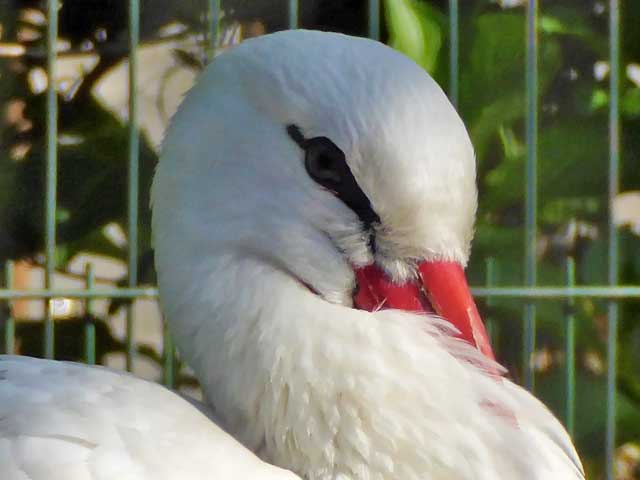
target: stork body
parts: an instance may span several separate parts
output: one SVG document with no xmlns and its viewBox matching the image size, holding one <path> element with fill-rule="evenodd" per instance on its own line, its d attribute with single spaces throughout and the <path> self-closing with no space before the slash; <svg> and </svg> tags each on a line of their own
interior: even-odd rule
<svg viewBox="0 0 640 480">
<path fill-rule="evenodd" d="M 161 386 L 120 372 L 72 363 L 2 355 L 0 359 L 0 478 L 7 480 L 133 480 L 221 479 L 296 480 L 296 475 L 263 462 L 213 422 L 204 406 L 199 407 Z"/>
</svg>

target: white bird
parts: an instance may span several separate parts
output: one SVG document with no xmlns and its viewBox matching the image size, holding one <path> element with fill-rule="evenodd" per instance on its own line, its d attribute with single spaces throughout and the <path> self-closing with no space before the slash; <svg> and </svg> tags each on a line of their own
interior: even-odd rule
<svg viewBox="0 0 640 480">
<path fill-rule="evenodd" d="M 563 427 L 541 403 L 524 390 L 501 376 L 462 272 L 468 258 L 476 207 L 474 151 L 463 124 L 437 84 L 413 62 L 378 42 L 328 33 L 290 30 L 249 40 L 216 58 L 184 100 L 167 134 L 152 190 L 154 240 L 161 301 L 182 355 L 195 370 L 220 426 L 162 387 L 95 368 L 11 357 L 0 364 L 0 478 L 195 478 L 287 478 L 288 472 L 270 469 L 270 463 L 308 479 L 557 480 L 585 478 L 580 461 Z M 76 476 L 58 474 L 62 457 L 73 468 L 86 470 Z M 52 453 L 46 457 L 35 452 L 36 443 Z M 204 441 L 190 440 L 202 429 Z M 37 403 L 37 416 L 25 415 Z M 131 475 L 112 475 L 113 468 Z M 213 452 L 206 467 L 206 449 Z"/>
</svg>

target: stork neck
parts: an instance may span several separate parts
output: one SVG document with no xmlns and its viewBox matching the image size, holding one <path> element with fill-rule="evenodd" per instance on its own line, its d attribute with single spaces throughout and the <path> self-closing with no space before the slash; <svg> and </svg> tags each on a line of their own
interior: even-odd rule
<svg viewBox="0 0 640 480">
<path fill-rule="evenodd" d="M 220 256 L 214 267 L 208 266 L 199 273 L 204 281 L 184 293 L 187 300 L 175 302 L 169 317 L 174 320 L 173 328 L 182 353 L 195 371 L 224 428 L 266 460 L 309 478 L 418 478 L 430 464 L 447 461 L 443 453 L 460 443 L 427 449 L 428 436 L 444 428 L 454 415 L 465 418 L 478 415 L 472 399 L 451 398 L 448 378 L 468 379 L 469 363 L 456 360 L 453 352 L 472 355 L 475 350 L 442 333 L 445 328 L 442 320 L 398 311 L 365 312 L 329 303 L 309 291 L 291 276 L 273 266 L 248 257 Z"/>
</svg>

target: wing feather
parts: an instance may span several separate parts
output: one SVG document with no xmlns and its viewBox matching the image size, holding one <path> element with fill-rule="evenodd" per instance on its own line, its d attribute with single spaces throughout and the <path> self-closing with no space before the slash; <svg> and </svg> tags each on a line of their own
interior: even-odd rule
<svg viewBox="0 0 640 480">
<path fill-rule="evenodd" d="M 63 480 L 232 479 L 281 480 L 298 478 L 293 474 L 265 463 L 220 428 L 201 411 L 186 400 L 162 386 L 125 374 L 98 367 L 13 356 L 0 356 L 0 477 L 4 480 Z"/>
</svg>

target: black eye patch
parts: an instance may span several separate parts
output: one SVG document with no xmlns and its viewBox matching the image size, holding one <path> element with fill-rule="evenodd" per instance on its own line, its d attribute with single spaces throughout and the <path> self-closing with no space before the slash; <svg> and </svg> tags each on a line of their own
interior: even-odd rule
<svg viewBox="0 0 640 480">
<path fill-rule="evenodd" d="M 327 137 L 317 137 L 305 139 L 299 127 L 292 125 L 287 125 L 287 131 L 292 140 L 302 148 L 305 154 L 305 167 L 310 177 L 317 183 L 330 191 L 346 205 L 356 213 L 367 229 L 374 223 L 380 223 L 380 219 L 373 209 L 368 198 L 360 188 L 347 164 L 344 153 Z"/>
</svg>

